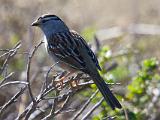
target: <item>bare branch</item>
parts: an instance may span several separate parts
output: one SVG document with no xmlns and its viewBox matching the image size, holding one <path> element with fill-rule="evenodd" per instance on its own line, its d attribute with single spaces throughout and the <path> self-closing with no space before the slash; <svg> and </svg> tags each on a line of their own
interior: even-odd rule
<svg viewBox="0 0 160 120">
<path fill-rule="evenodd" d="M 8 49 L 0 49 L 1 52 L 8 52 L 10 50 Z"/>
<path fill-rule="evenodd" d="M 28 83 L 24 81 L 10 81 L 12 82 L 8 82 L 1 85 L 0 88 L 1 88 L 8 85 L 19 84 L 23 84 L 28 85 Z"/>
<path fill-rule="evenodd" d="M 5 109 L 9 107 L 9 106 L 15 102 L 16 102 L 16 99 L 20 96 L 22 95 L 26 88 L 26 86 L 22 88 L 21 89 L 21 90 L 16 93 L 8 102 L 4 104 L 0 110 L 0 116 L 4 111 Z"/>
<path fill-rule="evenodd" d="M 62 111 L 63 111 L 67 104 L 69 100 L 70 96 L 71 95 L 67 96 L 67 97 L 63 104 L 61 108 L 54 113 L 54 117 L 55 116 L 61 112 Z"/>
<path fill-rule="evenodd" d="M 25 110 L 19 115 L 17 117 L 15 120 L 22 120 L 23 117 L 24 119 L 24 117 L 27 113 L 28 112 L 30 107 L 32 104 L 31 102 L 31 104 L 27 106 Z"/>
<path fill-rule="evenodd" d="M 62 110 L 63 112 L 63 110 L 66 106 L 69 100 L 70 96 L 67 96 L 67 97 L 60 109 L 55 112 L 54 113 L 55 109 L 54 107 L 56 106 L 53 106 L 49 115 L 42 119 L 43 120 L 49 120 L 53 117 L 60 113 Z"/>
<path fill-rule="evenodd" d="M 17 51 L 20 47 L 21 46 L 21 42 L 18 42 L 13 49 L 10 50 L 7 57 L 4 62 L 1 68 L 0 69 L 0 74 L 2 74 L 4 70 L 10 59 L 14 57 L 15 54 L 16 56 Z"/>
<path fill-rule="evenodd" d="M 25 116 L 24 120 L 28 120 L 30 116 L 37 108 L 38 102 L 34 101 L 36 102 L 32 102 L 27 109 L 28 109 L 25 115 Z M 25 111 L 26 111 L 26 110 L 25 109 Z"/>
<path fill-rule="evenodd" d="M 12 72 L 6 76 L 5 77 L 0 83 L 0 88 L 2 84 L 15 73 L 13 72 Z"/>
<path fill-rule="evenodd" d="M 77 113 L 73 118 L 72 120 L 76 120 L 79 116 L 86 108 L 94 97 L 95 97 L 98 92 L 98 90 L 96 90 L 92 95 L 86 102 L 83 106 Z"/>
<path fill-rule="evenodd" d="M 36 99 L 34 99 L 30 85 L 30 69 L 32 57 L 33 57 L 36 51 L 40 46 L 43 42 L 42 40 L 36 47 L 35 45 L 35 47 L 31 53 L 28 58 L 27 67 L 27 76 L 28 88 L 29 94 L 34 104 L 35 100 Z"/>
<path fill-rule="evenodd" d="M 27 66 L 27 78 L 28 86 L 27 84 L 28 88 L 29 94 L 32 101 L 32 102 L 29 106 L 31 107 L 26 108 L 26 109 L 23 113 L 23 118 L 25 115 L 25 120 L 28 120 L 29 116 L 31 115 L 33 111 L 35 111 L 39 102 L 36 102 L 35 97 L 34 99 L 30 84 L 30 72 L 31 62 L 33 57 L 35 53 L 43 42 L 42 40 L 38 45 L 34 47 L 33 51 L 31 53 L 28 57 Z M 21 117 L 22 117 L 20 114 L 17 118 L 17 119 Z"/>
<path fill-rule="evenodd" d="M 101 104 L 103 102 L 104 98 L 103 98 L 98 102 L 97 103 L 97 104 L 93 106 L 93 108 L 88 112 L 87 113 L 81 120 L 85 120 L 92 114 L 94 110 L 98 108 Z"/>
<path fill-rule="evenodd" d="M 47 89 L 48 84 L 47 80 L 48 81 L 49 74 L 51 71 L 59 62 L 57 62 L 51 66 L 47 72 L 45 82 L 45 88 Z"/>
<path fill-rule="evenodd" d="M 58 98 L 55 98 L 53 102 L 52 107 L 50 112 L 47 116 L 42 119 L 43 120 L 47 120 L 51 119 L 52 115 L 54 115 L 57 102 L 58 102 Z M 57 94 L 57 93 L 56 92 L 56 94 Z"/>
</svg>

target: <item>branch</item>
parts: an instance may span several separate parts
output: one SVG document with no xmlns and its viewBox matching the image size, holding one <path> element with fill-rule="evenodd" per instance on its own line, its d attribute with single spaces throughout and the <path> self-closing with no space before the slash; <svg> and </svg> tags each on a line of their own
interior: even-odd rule
<svg viewBox="0 0 160 120">
<path fill-rule="evenodd" d="M 97 103 L 97 104 L 93 106 L 93 108 L 80 120 L 85 120 L 92 114 L 94 110 L 98 108 L 101 104 L 103 102 L 104 98 L 103 98 L 98 102 Z"/>
<path fill-rule="evenodd" d="M 6 76 L 5 77 L 0 83 L 0 88 L 2 84 L 15 73 L 13 72 L 12 72 Z"/>
<path fill-rule="evenodd" d="M 96 95 L 98 92 L 98 88 L 86 102 L 83 106 L 79 111 L 78 113 L 77 111 L 77 113 L 73 118 L 72 120 L 76 120 L 83 111 L 84 111 L 91 101 Z"/>
<path fill-rule="evenodd" d="M 49 74 L 54 67 L 59 63 L 59 61 L 57 62 L 51 66 L 47 72 L 45 82 L 45 87 L 47 90 L 48 82 L 47 83 L 48 79 Z"/>
<path fill-rule="evenodd" d="M 8 55 L 4 62 L 2 67 L 0 69 L 0 74 L 2 74 L 4 70 L 10 59 L 14 57 L 15 54 L 16 56 L 17 51 L 20 47 L 21 46 L 21 42 L 18 42 L 15 46 L 15 47 L 10 50 L 9 49 Z"/>
<path fill-rule="evenodd" d="M 24 81 L 11 81 L 13 82 L 8 82 L 1 85 L 0 88 L 1 88 L 7 85 L 19 84 L 23 84 L 28 85 L 28 83 Z"/>
<path fill-rule="evenodd" d="M 31 98 L 31 99 L 33 102 L 34 104 L 35 100 L 33 96 L 30 84 L 30 69 L 32 58 L 34 55 L 36 51 L 40 46 L 43 42 L 42 40 L 37 46 L 35 46 L 31 54 L 29 55 L 27 65 L 27 76 L 28 88 L 29 94 Z"/>
<path fill-rule="evenodd" d="M 25 120 L 29 119 L 33 119 L 36 118 L 37 115 L 43 114 L 45 110 L 46 110 L 51 106 L 44 107 L 40 107 L 44 110 L 43 111 L 39 111 L 38 114 L 36 110 L 40 108 L 37 107 L 39 103 L 43 100 L 54 100 L 53 104 L 52 102 L 52 107 L 49 114 L 45 117 L 42 119 L 50 119 L 50 118 L 55 116 L 63 112 L 64 109 L 68 101 L 69 97 L 73 96 L 77 91 L 82 90 L 84 89 L 82 88 L 86 88 L 87 85 L 93 84 L 93 82 L 89 76 L 87 79 L 88 80 L 90 80 L 89 82 L 81 83 L 79 85 L 79 89 L 70 90 L 66 93 L 62 94 L 64 95 L 60 95 L 53 97 L 46 97 L 50 92 L 55 90 L 60 86 L 54 86 L 52 82 L 48 84 L 47 83 L 47 88 L 46 85 L 46 81 L 48 81 L 48 77 L 50 72 L 54 66 L 53 64 L 49 69 L 46 74 L 45 84 L 43 83 L 41 90 L 39 94 L 35 99 L 35 102 L 30 103 L 26 109 L 24 110 L 22 114 L 18 116 L 16 120 L 19 120 L 25 117 Z M 55 111 L 56 105 L 65 100 L 64 104 L 59 110 Z M 77 75 L 78 75 L 71 80 L 84 79 L 86 80 L 84 77 L 81 76 L 84 74 Z M 63 84 L 64 84 L 63 87 L 66 87 L 70 81 L 70 80 L 65 80 Z M 88 105 L 91 100 L 92 100 L 92 96 L 88 102 Z M 83 109 L 86 109 L 84 108 L 88 106 L 87 105 L 80 111 L 83 112 Z M 59 75 L 61 75 L 60 73 L 55 79 L 59 78 Z M 68 112 L 72 110 L 70 110 L 65 111 Z M 116 83 L 112 83 L 110 84 L 114 84 Z"/>
<path fill-rule="evenodd" d="M 21 95 L 22 95 L 26 88 L 26 86 L 22 88 L 21 89 L 21 90 L 16 93 L 8 102 L 4 104 L 0 110 L 0 116 L 4 111 L 5 110 L 13 103 L 17 101 L 15 100 Z"/>
<path fill-rule="evenodd" d="M 61 112 L 62 111 L 63 111 L 67 104 L 69 100 L 70 96 L 71 95 L 67 96 L 67 97 L 63 104 L 61 108 L 54 113 L 54 117 L 55 116 Z"/>
<path fill-rule="evenodd" d="M 58 114 L 62 111 L 63 111 L 63 110 L 66 106 L 69 100 L 70 96 L 67 96 L 67 97 L 60 109 L 55 112 L 54 113 L 55 109 L 54 106 L 55 108 L 55 103 L 51 110 L 50 114 L 41 120 L 49 120 Z"/>
</svg>

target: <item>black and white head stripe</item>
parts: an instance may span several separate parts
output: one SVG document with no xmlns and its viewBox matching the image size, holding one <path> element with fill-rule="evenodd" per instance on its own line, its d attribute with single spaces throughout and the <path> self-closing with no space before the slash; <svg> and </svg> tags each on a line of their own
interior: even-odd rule
<svg viewBox="0 0 160 120">
<path fill-rule="evenodd" d="M 41 21 L 45 22 L 49 20 L 61 20 L 58 16 L 54 15 L 46 14 L 47 15 L 42 15 L 42 16 L 37 19 L 39 20 L 43 20 Z"/>
<path fill-rule="evenodd" d="M 43 15 L 42 18 L 49 18 L 47 19 L 51 18 L 49 19 L 61 20 L 58 16 L 54 15 L 46 14 L 47 15 Z"/>
</svg>

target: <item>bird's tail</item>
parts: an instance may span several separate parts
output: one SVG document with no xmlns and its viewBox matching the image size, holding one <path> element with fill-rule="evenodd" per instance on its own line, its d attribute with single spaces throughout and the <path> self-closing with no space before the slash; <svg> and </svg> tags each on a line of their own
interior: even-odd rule
<svg viewBox="0 0 160 120">
<path fill-rule="evenodd" d="M 106 102 L 110 105 L 113 110 L 116 108 L 120 108 L 118 109 L 122 108 L 121 104 L 119 102 L 113 94 L 108 87 L 108 86 L 104 81 L 101 76 L 97 73 L 98 74 L 94 75 L 96 74 L 92 75 L 92 77 L 94 81 L 94 82 L 103 96 Z"/>
</svg>

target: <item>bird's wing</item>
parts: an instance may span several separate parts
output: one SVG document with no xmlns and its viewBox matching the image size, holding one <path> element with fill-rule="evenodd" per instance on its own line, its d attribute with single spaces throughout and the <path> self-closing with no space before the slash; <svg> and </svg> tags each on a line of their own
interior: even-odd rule
<svg viewBox="0 0 160 120">
<path fill-rule="evenodd" d="M 76 32 L 72 30 L 73 31 L 70 31 L 72 35 L 73 36 L 74 36 L 75 41 L 79 41 L 77 42 L 83 44 L 81 45 L 85 47 L 87 51 L 89 56 L 90 56 L 92 60 L 95 64 L 98 69 L 101 70 L 101 66 L 100 68 L 99 63 L 97 59 L 97 58 L 93 52 L 89 47 L 85 40 Z"/>
<path fill-rule="evenodd" d="M 83 57 L 84 57 L 82 53 L 81 54 L 80 49 L 85 48 L 88 54 L 91 58 L 99 70 L 100 68 L 98 61 L 91 49 L 88 46 L 84 39 L 77 33 L 73 31 L 70 32 L 60 33 L 58 33 L 53 35 L 49 40 L 50 40 L 49 42 L 50 44 L 48 46 L 49 51 L 62 61 L 77 69 L 81 69 L 82 70 L 86 69 L 86 62 Z"/>
<path fill-rule="evenodd" d="M 77 44 L 74 40 L 71 34 L 69 33 L 71 32 L 66 32 L 68 33 L 61 33 L 55 34 L 49 38 L 49 43 L 51 44 L 48 44 L 48 49 L 50 53 L 51 54 L 52 54 L 56 57 L 58 58 L 63 62 L 77 69 L 85 69 L 85 66 L 86 64 L 83 58 L 80 54 L 78 49 L 77 48 Z"/>
</svg>

